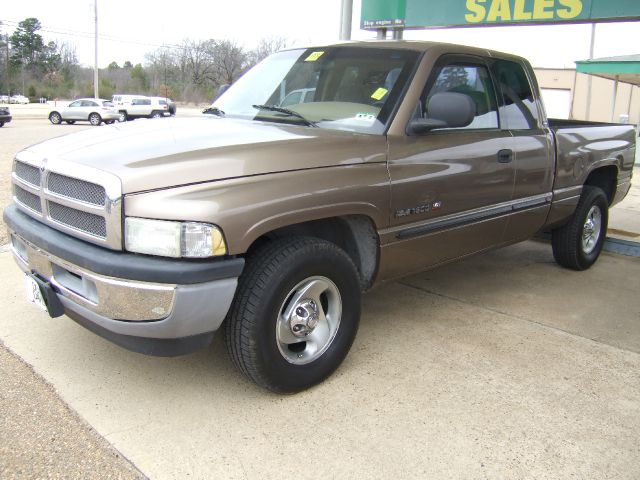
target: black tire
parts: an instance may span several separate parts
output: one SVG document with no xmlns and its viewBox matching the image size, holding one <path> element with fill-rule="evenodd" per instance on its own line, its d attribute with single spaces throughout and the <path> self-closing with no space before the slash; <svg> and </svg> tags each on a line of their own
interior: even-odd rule
<svg viewBox="0 0 640 480">
<path fill-rule="evenodd" d="M 579 202 L 574 213 L 566 224 L 552 231 L 552 244 L 554 258 L 559 265 L 574 270 L 585 270 L 592 266 L 600 255 L 606 235 L 608 223 L 608 200 L 603 190 L 593 186 L 584 186 Z"/>
<path fill-rule="evenodd" d="M 162 112 L 157 111 L 153 111 L 150 116 L 150 118 L 162 118 L 163 116 Z"/>
<path fill-rule="evenodd" d="M 360 314 L 360 288 L 357 270 L 349 256 L 334 244 L 318 239 L 306 237 L 282 238 L 259 248 L 249 256 L 245 270 L 240 278 L 233 304 L 225 322 L 225 336 L 228 351 L 236 367 L 250 379 L 259 385 L 277 393 L 294 393 L 308 388 L 324 380 L 338 367 L 347 355 L 357 332 Z M 316 299 L 320 305 L 316 312 L 320 313 L 317 325 L 305 324 L 305 332 L 300 332 L 300 323 L 292 324 L 293 319 L 312 319 L 314 315 L 298 317 L 306 312 L 299 307 L 309 305 L 309 299 Z M 282 342 L 283 331 L 298 344 Z M 290 314 L 286 323 L 280 313 L 288 310 Z M 314 333 L 325 340 L 314 344 Z M 336 316 L 338 301 L 341 312 Z M 308 335 L 301 338 L 293 335 Z"/>
<path fill-rule="evenodd" d="M 4 126 L 4 122 L 0 122 L 0 128 Z"/>
<path fill-rule="evenodd" d="M 128 117 L 126 111 L 119 111 L 119 116 L 118 121 L 120 122 L 124 122 L 128 120 Z"/>
<path fill-rule="evenodd" d="M 71 125 L 75 124 L 75 120 L 66 120 L 65 122 L 70 125 Z"/>
<path fill-rule="evenodd" d="M 94 126 L 98 126 L 102 123 L 102 119 L 100 115 L 99 114 L 94 112 L 89 115 L 88 119 L 90 124 Z"/>
<path fill-rule="evenodd" d="M 114 123 L 116 121 L 114 120 L 105 120 L 104 122 L 105 124 L 110 125 Z"/>
<path fill-rule="evenodd" d="M 57 112 L 53 111 L 55 112 L 51 112 L 49 116 L 49 119 L 52 124 L 57 125 L 61 124 L 62 120 L 62 119 L 61 115 Z"/>
</svg>

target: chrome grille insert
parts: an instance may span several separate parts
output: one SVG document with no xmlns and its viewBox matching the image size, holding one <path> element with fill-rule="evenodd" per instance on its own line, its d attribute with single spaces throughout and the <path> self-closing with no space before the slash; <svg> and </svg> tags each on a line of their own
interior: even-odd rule
<svg viewBox="0 0 640 480">
<path fill-rule="evenodd" d="M 106 193 L 104 187 L 96 184 L 51 172 L 48 176 L 47 187 L 50 192 L 69 198 L 86 202 L 93 205 L 104 206 L 106 197 Z"/>
<path fill-rule="evenodd" d="M 20 187 L 14 184 L 14 196 L 17 201 L 21 204 L 30 209 L 40 214 L 42 213 L 42 207 L 40 199 L 37 195 L 27 191 Z"/>
<path fill-rule="evenodd" d="M 70 162 L 56 158 L 47 159 L 32 151 L 26 150 L 19 153 L 14 160 L 12 176 L 14 202 L 21 210 L 41 222 L 75 237 L 115 250 L 122 250 L 122 186 L 119 178 L 111 173 L 78 163 Z"/>
<path fill-rule="evenodd" d="M 83 232 L 102 238 L 106 238 L 107 233 L 105 219 L 101 216 L 75 209 L 50 201 L 49 204 L 49 215 L 52 220 Z"/>
<path fill-rule="evenodd" d="M 41 173 L 38 168 L 28 164 L 22 162 L 16 161 L 15 164 L 15 172 L 16 176 L 25 182 L 35 186 L 40 186 L 41 177 Z"/>
</svg>

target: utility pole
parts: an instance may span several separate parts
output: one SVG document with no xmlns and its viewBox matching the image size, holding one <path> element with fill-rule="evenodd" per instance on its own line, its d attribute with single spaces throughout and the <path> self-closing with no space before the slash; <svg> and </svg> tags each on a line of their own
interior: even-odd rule
<svg viewBox="0 0 640 480">
<path fill-rule="evenodd" d="M 590 107 L 592 96 L 592 81 L 593 75 L 589 74 L 587 80 L 587 101 L 585 115 L 585 120 L 589 121 L 590 113 Z M 589 60 L 593 59 L 594 55 L 595 38 L 596 30 L 596 23 L 592 23 L 591 28 L 591 36 L 590 49 Z"/>
<path fill-rule="evenodd" d="M 7 96 L 11 96 L 10 76 L 9 63 L 9 38 L 8 34 L 5 34 L 6 48 L 6 80 Z"/>
<path fill-rule="evenodd" d="M 94 76 L 94 98 L 99 98 L 98 83 L 98 16 L 97 1 L 99 0 L 94 0 L 95 27 L 95 53 Z"/>
<path fill-rule="evenodd" d="M 353 0 L 342 0 L 341 15 L 340 40 L 351 40 L 352 15 Z"/>
</svg>

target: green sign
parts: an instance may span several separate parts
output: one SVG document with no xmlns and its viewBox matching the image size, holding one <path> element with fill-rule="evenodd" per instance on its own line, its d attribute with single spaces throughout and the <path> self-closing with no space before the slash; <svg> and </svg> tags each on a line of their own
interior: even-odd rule
<svg viewBox="0 0 640 480">
<path fill-rule="evenodd" d="M 391 28 L 420 28 L 491 25 L 561 23 L 580 23 L 610 21 L 627 21 L 640 19 L 640 0 L 362 0 L 361 28 L 366 29 Z"/>
</svg>

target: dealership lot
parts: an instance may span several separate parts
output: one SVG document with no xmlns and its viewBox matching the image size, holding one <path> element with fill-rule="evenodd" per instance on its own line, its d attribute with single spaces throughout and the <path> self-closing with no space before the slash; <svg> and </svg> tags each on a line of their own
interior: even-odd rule
<svg viewBox="0 0 640 480">
<path fill-rule="evenodd" d="M 3 295 L 0 300 L 0 340 L 50 383 L 63 401 L 149 478 L 536 478 L 639 478 L 640 469 L 640 258 L 605 253 L 591 270 L 579 273 L 562 269 L 554 263 L 548 243 L 530 241 L 380 287 L 365 297 L 360 331 L 350 355 L 335 375 L 319 386 L 295 396 L 275 396 L 249 383 L 232 368 L 219 336 L 210 350 L 179 358 L 152 358 L 125 351 L 91 334 L 65 317 L 51 319 L 26 303 L 22 276 L 7 250 L 0 254 Z M 27 144 L 68 131 L 99 127 L 51 125 L 45 120 L 23 118 L 0 131 L 3 148 L 0 154 L 0 206 L 9 203 L 9 174 L 13 154 Z"/>
</svg>

